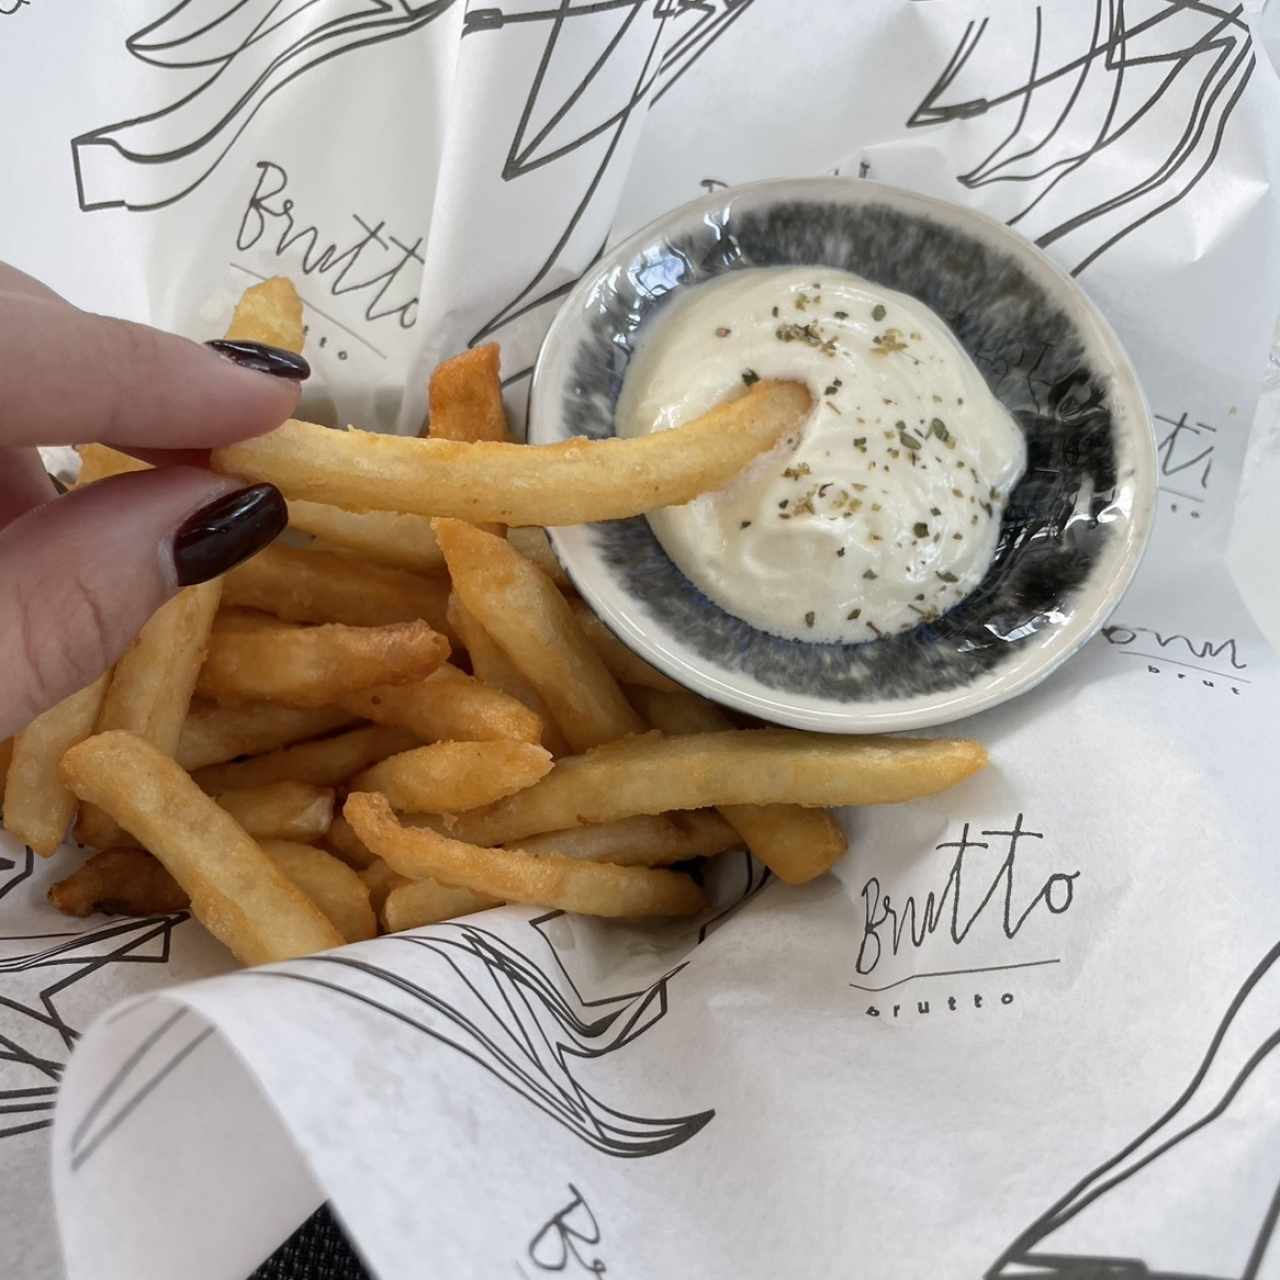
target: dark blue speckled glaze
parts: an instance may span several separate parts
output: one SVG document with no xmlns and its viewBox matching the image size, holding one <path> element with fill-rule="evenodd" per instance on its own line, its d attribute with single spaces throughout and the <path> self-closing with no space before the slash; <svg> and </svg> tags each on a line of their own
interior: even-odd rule
<svg viewBox="0 0 1280 1280">
<path fill-rule="evenodd" d="M 569 433 L 593 437 L 612 436 L 615 407 L 634 345 L 679 290 L 734 270 L 779 265 L 820 265 L 845 269 L 925 302 L 945 320 L 1026 435 L 1029 465 L 1005 512 L 994 561 L 981 585 L 940 619 L 896 636 L 855 644 L 815 644 L 772 636 L 727 613 L 696 589 L 671 562 L 643 517 L 595 525 L 591 534 L 600 554 L 662 628 L 725 672 L 746 674 L 771 690 L 844 703 L 937 695 L 981 683 L 1022 646 L 1067 623 L 1075 596 L 1125 522 L 1103 520 L 1116 497 L 1118 457 L 1108 379 L 1089 365 L 1083 341 L 1071 319 L 1016 261 L 956 227 L 884 204 L 796 200 L 706 216 L 684 235 L 649 246 L 622 269 L 612 270 L 598 283 L 588 301 L 585 333 L 572 357 L 572 375 L 562 394 L 563 424 Z"/>
</svg>

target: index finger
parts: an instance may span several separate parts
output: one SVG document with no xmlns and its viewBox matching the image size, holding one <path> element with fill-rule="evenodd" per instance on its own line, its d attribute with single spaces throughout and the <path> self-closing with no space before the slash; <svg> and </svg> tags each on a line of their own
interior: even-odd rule
<svg viewBox="0 0 1280 1280">
<path fill-rule="evenodd" d="M 298 382 L 237 366 L 203 345 L 132 322 L 85 313 L 53 297 L 0 298 L 0 395 L 0 446 L 74 444 L 98 441 L 127 447 L 174 449 L 215 447 L 269 431 L 290 416 L 298 399 Z"/>
</svg>

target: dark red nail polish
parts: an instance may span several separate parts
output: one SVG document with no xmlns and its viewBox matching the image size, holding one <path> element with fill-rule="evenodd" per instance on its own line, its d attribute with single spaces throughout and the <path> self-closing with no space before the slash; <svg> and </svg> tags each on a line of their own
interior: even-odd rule
<svg viewBox="0 0 1280 1280">
<path fill-rule="evenodd" d="M 273 541 L 286 527 L 288 520 L 287 504 L 278 489 L 270 484 L 260 484 L 223 495 L 188 517 L 176 531 L 173 542 L 173 556 L 178 582 L 183 586 L 205 582 L 229 570 Z"/>
<path fill-rule="evenodd" d="M 309 364 L 302 356 L 285 349 L 257 342 L 221 339 L 207 341 L 205 345 L 239 366 L 288 380 L 301 381 L 309 377 L 311 372 Z"/>
</svg>

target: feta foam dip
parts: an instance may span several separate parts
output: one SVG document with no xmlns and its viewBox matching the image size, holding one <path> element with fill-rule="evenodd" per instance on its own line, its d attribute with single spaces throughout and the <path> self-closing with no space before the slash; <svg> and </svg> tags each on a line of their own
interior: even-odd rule
<svg viewBox="0 0 1280 1280">
<path fill-rule="evenodd" d="M 785 637 L 821 642 L 859 642 L 907 630 L 946 611 L 980 584 L 993 558 L 1004 505 L 1026 466 L 1025 438 L 943 320 L 921 302 L 846 272 L 819 267 L 743 269 L 693 289 L 656 320 L 629 365 L 616 413 L 617 435 L 635 436 L 683 425 L 762 378 L 803 381 L 816 406 L 800 432 L 751 464 L 727 488 L 647 516 L 656 536 L 681 571 L 720 607 L 763 630 Z"/>
</svg>

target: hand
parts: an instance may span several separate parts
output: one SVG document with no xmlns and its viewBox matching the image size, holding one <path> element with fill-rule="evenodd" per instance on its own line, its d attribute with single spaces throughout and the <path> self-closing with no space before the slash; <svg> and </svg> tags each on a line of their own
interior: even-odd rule
<svg viewBox="0 0 1280 1280">
<path fill-rule="evenodd" d="M 182 586 L 213 578 L 271 541 L 284 527 L 288 514 L 280 493 L 269 484 L 250 487 L 202 469 L 207 449 L 268 431 L 290 416 L 298 397 L 298 382 L 310 372 L 301 357 L 254 344 L 224 344 L 225 354 L 148 327 L 82 312 L 33 279 L 0 263 L 0 625 L 0 739 L 8 737 L 49 706 L 89 683 L 116 660 L 150 615 Z M 157 464 L 155 470 L 114 477 L 58 498 L 33 445 L 107 443 Z"/>
</svg>

